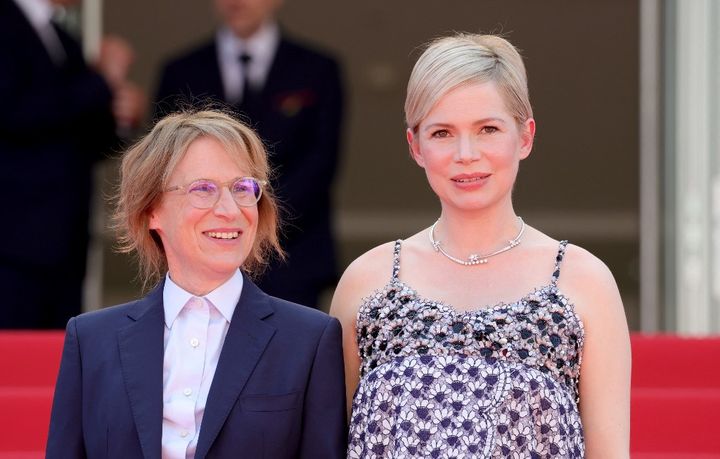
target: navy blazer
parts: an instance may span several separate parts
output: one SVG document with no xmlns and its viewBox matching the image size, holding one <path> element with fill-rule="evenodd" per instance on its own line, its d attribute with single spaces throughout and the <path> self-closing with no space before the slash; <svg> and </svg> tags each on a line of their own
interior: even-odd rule
<svg viewBox="0 0 720 459">
<path fill-rule="evenodd" d="M 317 311 L 266 295 L 246 277 L 242 293 L 228 330 L 211 386 L 197 443 L 196 458 L 344 458 L 346 449 L 345 395 L 340 326 L 337 320 Z M 54 397 L 46 457 L 52 458 L 160 458 L 163 409 L 163 378 L 164 314 L 161 284 L 141 300 L 77 316 L 68 323 L 61 365 Z"/>
<path fill-rule="evenodd" d="M 232 108 L 239 117 L 250 116 L 250 123 L 258 132 L 268 148 L 270 162 L 275 174 L 272 183 L 281 206 L 287 211 L 282 233 L 282 246 L 288 254 L 287 263 L 274 261 L 258 285 L 269 294 L 312 306 L 319 290 L 337 281 L 336 257 L 332 234 L 331 187 L 338 164 L 340 136 L 343 111 L 343 94 L 339 65 L 332 57 L 288 38 L 283 33 L 265 83 L 258 97 L 260 101 L 251 113 L 243 112 L 239 105 Z M 225 102 L 216 42 L 212 40 L 171 61 L 164 67 L 157 94 L 156 117 L 188 105 L 205 106 L 209 101 Z"/>
</svg>

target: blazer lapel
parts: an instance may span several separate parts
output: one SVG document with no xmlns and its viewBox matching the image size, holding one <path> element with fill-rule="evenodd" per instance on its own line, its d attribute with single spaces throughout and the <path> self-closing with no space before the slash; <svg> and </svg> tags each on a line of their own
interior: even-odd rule
<svg viewBox="0 0 720 459">
<path fill-rule="evenodd" d="M 262 321 L 274 312 L 267 296 L 245 276 L 243 290 L 227 333 L 207 400 L 196 451 L 196 458 L 204 458 L 212 445 L 267 346 L 275 332 L 275 328 Z"/>
<path fill-rule="evenodd" d="M 163 406 L 163 387 L 164 315 L 162 304 L 163 282 L 138 303 L 133 311 L 127 315 L 133 322 L 118 332 L 118 342 L 123 376 L 143 454 L 146 459 L 161 458 Z"/>
</svg>

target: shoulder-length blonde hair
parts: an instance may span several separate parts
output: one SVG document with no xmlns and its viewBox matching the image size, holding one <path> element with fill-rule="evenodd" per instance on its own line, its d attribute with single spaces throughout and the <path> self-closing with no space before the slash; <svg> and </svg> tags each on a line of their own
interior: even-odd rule
<svg viewBox="0 0 720 459">
<path fill-rule="evenodd" d="M 188 110 L 168 115 L 160 120 L 148 134 L 128 149 L 123 156 L 120 171 L 120 182 L 116 196 L 116 208 L 113 217 L 113 226 L 119 232 L 118 249 L 121 253 L 135 253 L 139 263 L 141 280 L 145 286 L 160 279 L 167 269 L 167 262 L 161 239 L 155 231 L 149 229 L 150 213 L 160 202 L 172 172 L 185 155 L 191 143 L 200 137 L 210 137 L 220 142 L 237 161 L 249 165 L 252 177 L 269 182 L 270 172 L 266 151 L 258 135 L 246 125 L 227 114 L 213 110 L 192 111 Z M 259 274 L 272 256 L 284 257 L 278 238 L 279 215 L 278 208 L 272 188 L 267 184 L 258 203 L 258 229 L 251 251 L 240 269 L 253 276 Z"/>
<path fill-rule="evenodd" d="M 451 90 L 466 84 L 492 82 L 496 84 L 509 111 L 520 125 L 532 116 L 526 73 L 522 58 L 516 48 L 509 42 L 500 36 L 463 33 L 459 33 L 431 41 L 416 63 L 409 79 L 405 104 L 406 126 L 414 132 L 440 99 Z"/>
</svg>

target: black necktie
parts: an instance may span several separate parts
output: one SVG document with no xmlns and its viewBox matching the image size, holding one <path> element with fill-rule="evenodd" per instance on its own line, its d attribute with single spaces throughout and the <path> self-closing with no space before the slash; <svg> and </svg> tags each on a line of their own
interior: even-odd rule
<svg viewBox="0 0 720 459">
<path fill-rule="evenodd" d="M 252 57 L 245 53 L 240 55 L 239 59 L 242 65 L 243 79 L 243 86 L 242 99 L 239 105 L 240 111 L 248 117 L 253 124 L 258 123 L 259 107 L 259 94 L 256 88 L 251 85 L 249 74 L 250 65 L 252 61 Z"/>
</svg>

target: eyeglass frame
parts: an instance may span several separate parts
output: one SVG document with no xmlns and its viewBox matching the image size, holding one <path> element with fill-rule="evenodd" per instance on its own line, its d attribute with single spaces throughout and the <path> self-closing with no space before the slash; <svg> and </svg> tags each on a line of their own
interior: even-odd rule
<svg viewBox="0 0 720 459">
<path fill-rule="evenodd" d="M 188 188 L 195 183 L 203 181 L 212 183 L 217 186 L 219 191 L 223 188 L 227 188 L 232 197 L 233 195 L 232 191 L 230 188 L 231 185 L 239 181 L 249 179 L 255 181 L 258 185 L 259 191 L 254 203 L 249 205 L 241 204 L 233 197 L 233 201 L 240 207 L 253 207 L 259 202 L 263 194 L 263 189 L 268 183 L 267 181 L 250 176 L 243 176 L 221 183 L 211 179 L 199 178 L 192 181 L 184 185 L 178 185 L 167 188 L 162 192 L 172 192 L 180 190 L 184 192 L 185 196 L 189 196 L 189 192 Z M 219 192 L 216 201 L 211 205 L 207 207 L 199 207 L 192 204 L 194 208 L 203 209 L 209 209 L 214 207 L 220 201 L 221 192 Z"/>
</svg>

